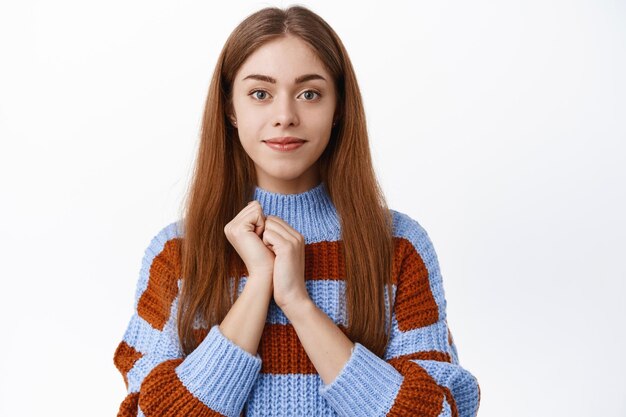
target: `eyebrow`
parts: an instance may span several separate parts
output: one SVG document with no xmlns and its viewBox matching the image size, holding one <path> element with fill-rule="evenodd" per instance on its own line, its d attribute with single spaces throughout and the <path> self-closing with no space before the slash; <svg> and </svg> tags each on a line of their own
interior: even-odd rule
<svg viewBox="0 0 626 417">
<path fill-rule="evenodd" d="M 317 79 L 325 81 L 327 80 L 324 77 L 318 74 L 306 74 L 295 78 L 295 83 L 297 84 L 312 80 L 316 80 Z M 276 83 L 276 79 L 266 75 L 256 74 L 251 74 L 242 79 L 242 81 L 249 79 L 252 79 L 267 82 L 274 84 Z"/>
</svg>

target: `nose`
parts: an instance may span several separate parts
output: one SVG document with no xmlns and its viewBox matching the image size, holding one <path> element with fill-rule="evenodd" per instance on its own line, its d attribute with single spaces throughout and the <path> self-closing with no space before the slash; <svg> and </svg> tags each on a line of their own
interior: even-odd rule
<svg viewBox="0 0 626 417">
<path fill-rule="evenodd" d="M 297 103 L 288 96 L 285 96 L 280 99 L 275 99 L 275 109 L 273 125 L 275 127 L 279 126 L 286 127 L 293 125 L 293 126 L 297 126 L 299 123 L 299 119 L 297 113 Z"/>
</svg>

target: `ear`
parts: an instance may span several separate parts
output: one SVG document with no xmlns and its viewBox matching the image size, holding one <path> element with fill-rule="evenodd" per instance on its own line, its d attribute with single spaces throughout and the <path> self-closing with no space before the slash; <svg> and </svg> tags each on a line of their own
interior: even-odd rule
<svg viewBox="0 0 626 417">
<path fill-rule="evenodd" d="M 233 126 L 236 126 L 236 117 L 234 113 L 233 103 L 229 100 L 227 100 L 225 104 L 225 113 L 227 118 Z"/>
<path fill-rule="evenodd" d="M 334 127 L 338 123 L 342 116 L 342 109 L 339 107 L 337 107 L 333 115 L 333 125 Z"/>
</svg>

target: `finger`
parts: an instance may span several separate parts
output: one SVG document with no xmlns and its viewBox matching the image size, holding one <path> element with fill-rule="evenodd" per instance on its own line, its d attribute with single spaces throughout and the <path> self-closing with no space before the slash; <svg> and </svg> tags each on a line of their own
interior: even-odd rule
<svg viewBox="0 0 626 417">
<path fill-rule="evenodd" d="M 252 203 L 254 202 L 250 202 L 249 204 L 238 212 L 234 218 L 235 219 L 240 220 L 243 218 L 247 217 L 251 212 L 255 211 L 255 204 Z"/>
<path fill-rule="evenodd" d="M 245 227 L 255 232 L 257 235 L 261 236 L 265 228 L 265 222 L 266 220 L 261 207 L 258 201 L 254 200 L 249 202 L 247 206 L 239 212 L 236 218 L 238 222 L 243 223 Z"/>
<path fill-rule="evenodd" d="M 266 220 L 260 207 L 256 208 L 253 208 L 249 215 L 248 221 L 253 225 L 253 230 L 259 237 L 264 233 L 266 226 Z M 253 206 L 255 205 L 250 205 Z"/>
<path fill-rule="evenodd" d="M 284 225 L 276 220 L 278 218 L 275 216 L 268 216 L 266 220 L 266 230 L 270 230 L 280 235 L 285 239 L 290 239 L 294 237 L 292 236 Z"/>
<path fill-rule="evenodd" d="M 298 240 L 301 238 L 301 235 L 286 222 L 282 219 L 281 218 L 276 216 L 271 215 L 267 217 L 267 221 L 271 219 L 272 222 L 276 222 L 277 226 L 279 226 L 287 233 L 294 238 Z"/>
<path fill-rule="evenodd" d="M 263 235 L 262 239 L 263 243 L 271 249 L 273 250 L 274 246 L 277 245 L 285 241 L 285 238 L 279 233 L 274 230 L 272 230 L 266 229 Z"/>
<path fill-rule="evenodd" d="M 260 203 L 256 200 L 251 200 L 253 201 L 248 202 L 246 206 L 242 209 L 240 210 L 239 214 L 246 213 L 251 211 L 258 210 L 257 209 L 262 211 Z"/>
</svg>

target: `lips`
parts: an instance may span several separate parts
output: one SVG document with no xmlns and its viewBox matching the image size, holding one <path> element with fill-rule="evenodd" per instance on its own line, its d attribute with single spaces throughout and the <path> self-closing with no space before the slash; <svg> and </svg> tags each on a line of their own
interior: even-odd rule
<svg viewBox="0 0 626 417">
<path fill-rule="evenodd" d="M 303 146 L 306 141 L 301 139 L 295 138 L 274 138 L 267 140 L 263 141 L 265 144 L 274 150 L 282 153 L 287 152 L 293 151 Z"/>
<path fill-rule="evenodd" d="M 264 142 L 268 143 L 284 145 L 292 143 L 303 143 L 306 141 L 305 140 L 295 137 L 276 137 L 278 138 L 272 138 L 264 141 Z"/>
</svg>

